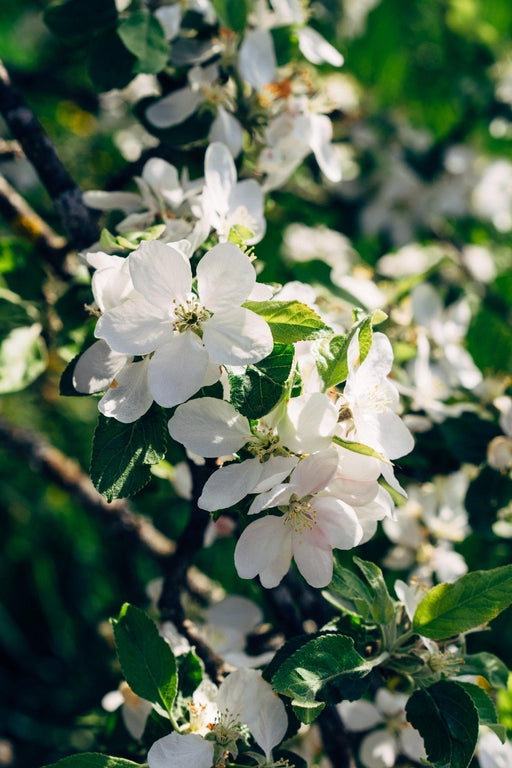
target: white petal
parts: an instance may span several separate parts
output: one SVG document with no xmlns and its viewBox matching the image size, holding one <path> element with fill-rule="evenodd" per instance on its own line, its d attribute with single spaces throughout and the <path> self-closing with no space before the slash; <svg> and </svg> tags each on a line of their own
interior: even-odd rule
<svg viewBox="0 0 512 768">
<path fill-rule="evenodd" d="M 400 740 L 401 752 L 418 763 L 423 760 L 427 759 L 426 752 L 423 739 L 418 731 L 411 727 L 405 726 L 400 735 Z M 509 760 L 512 760 L 512 746 L 509 751 Z M 503 768 L 506 768 L 507 763 L 503 763 Z M 482 764 L 481 768 L 485 768 L 486 767 Z"/>
<path fill-rule="evenodd" d="M 222 467 L 212 474 L 205 484 L 201 496 L 198 501 L 198 506 L 203 510 L 214 511 L 232 506 L 245 497 L 257 483 L 261 474 L 262 466 L 257 458 L 246 460 L 240 463 Z"/>
<path fill-rule="evenodd" d="M 73 375 L 73 385 L 77 391 L 89 394 L 100 392 L 108 388 L 116 373 L 131 359 L 129 356 L 112 351 L 105 341 L 100 340 L 91 345 L 79 358 L 74 368 Z"/>
<path fill-rule="evenodd" d="M 149 768 L 187 768 L 211 768 L 213 761 L 213 753 L 214 747 L 212 742 L 206 741 L 196 734 L 180 734 L 174 732 L 154 742 L 147 755 Z"/>
<path fill-rule="evenodd" d="M 344 724 L 349 731 L 358 732 L 371 729 L 383 721 L 382 715 L 374 704 L 365 700 L 357 701 L 342 701 L 337 707 L 343 720 Z"/>
<path fill-rule="evenodd" d="M 158 348 L 150 361 L 148 376 L 148 386 L 156 402 L 165 407 L 171 407 L 182 403 L 198 391 L 203 383 L 208 364 L 208 354 L 201 343 L 200 339 L 190 331 L 174 336 L 170 342 Z"/>
<path fill-rule="evenodd" d="M 173 40 L 179 33 L 180 29 L 182 10 L 179 4 L 163 7 L 161 7 L 155 10 L 154 14 L 160 23 L 164 31 L 165 36 L 168 41 Z"/>
<path fill-rule="evenodd" d="M 288 720 L 283 702 L 275 693 L 269 683 L 263 680 L 259 672 L 244 669 L 246 681 L 243 691 L 242 708 L 243 718 L 258 745 L 262 748 L 269 761 L 272 749 L 281 742 L 288 728 Z"/>
<path fill-rule="evenodd" d="M 128 259 L 112 256 L 110 262 L 107 266 L 101 268 L 97 268 L 93 275 L 91 283 L 92 291 L 96 302 L 99 308 L 103 312 L 108 311 L 121 303 L 134 293 L 134 288 L 129 271 L 129 264 Z M 90 257 L 88 260 L 91 263 Z"/>
<path fill-rule="evenodd" d="M 184 445 L 187 450 L 204 457 L 217 457 L 232 454 L 239 450 L 252 436 L 248 420 L 237 412 L 230 403 L 216 398 L 203 397 L 184 404 L 178 407 L 174 415 L 169 421 L 169 432 L 173 438 Z"/>
<path fill-rule="evenodd" d="M 261 465 L 262 469 L 258 484 L 252 488 L 251 493 L 260 493 L 268 491 L 286 478 L 297 465 L 298 461 L 298 457 L 273 456 Z"/>
<path fill-rule="evenodd" d="M 241 578 L 250 579 L 263 572 L 267 574 L 266 584 L 262 582 L 265 587 L 276 586 L 289 568 L 291 560 L 291 535 L 282 518 L 269 515 L 250 523 L 240 537 L 236 545 L 234 558 L 236 570 Z"/>
<path fill-rule="evenodd" d="M 271 353 L 273 348 L 273 341 L 270 329 L 265 320 L 255 313 L 242 307 L 213 315 L 203 326 L 203 341 L 210 355 L 221 364 L 232 365 L 246 365 L 260 361 Z"/>
<path fill-rule="evenodd" d="M 257 29 L 247 33 L 239 50 L 238 70 L 241 77 L 254 88 L 258 90 L 275 80 L 277 64 L 275 51 L 271 33 L 265 29 Z"/>
<path fill-rule="evenodd" d="M 333 563 L 332 548 L 327 546 L 322 536 L 322 542 L 315 541 L 321 537 L 315 531 L 315 536 L 310 537 L 297 535 L 292 536 L 293 555 L 298 568 L 301 574 L 310 585 L 317 588 L 322 588 L 328 585 L 332 579 Z M 324 546 L 319 546 L 320 542 Z"/>
<path fill-rule="evenodd" d="M 330 44 L 317 31 L 310 27 L 306 26 L 297 30 L 297 34 L 299 43 L 299 47 L 302 53 L 308 60 L 314 64 L 321 64 L 325 62 L 329 63 L 333 66 L 338 67 L 342 66 L 344 59 L 342 55 Z"/>
<path fill-rule="evenodd" d="M 266 230 L 266 221 L 264 215 L 264 193 L 262 188 L 254 179 L 247 179 L 237 183 L 229 198 L 229 205 L 228 220 L 229 228 L 238 225 L 248 228 L 254 235 L 247 240 L 247 244 L 257 244 L 263 237 Z"/>
<path fill-rule="evenodd" d="M 109 388 L 98 404 L 98 408 L 103 415 L 114 418 L 123 423 L 132 423 L 145 414 L 152 404 L 153 398 L 148 388 L 147 376 L 149 357 L 141 361 L 127 363 L 114 379 Z"/>
<path fill-rule="evenodd" d="M 256 282 L 256 274 L 253 266 L 248 257 L 233 243 L 222 243 L 215 246 L 203 256 L 197 267 L 197 279 L 198 293 L 202 304 L 211 312 L 225 312 L 241 305 L 247 298 L 253 289 Z"/>
<path fill-rule="evenodd" d="M 153 706 L 150 702 L 143 699 L 138 699 L 136 705 L 125 703 L 121 710 L 122 718 L 127 730 L 134 739 L 140 739 L 143 735 L 147 720 Z"/>
<path fill-rule="evenodd" d="M 237 180 L 236 168 L 231 154 L 228 148 L 225 144 L 218 142 L 214 142 L 208 146 L 205 156 L 205 166 L 204 170 L 205 178 L 205 182 L 215 206 L 215 210 L 224 215 L 227 213 L 229 196 Z"/>
<path fill-rule="evenodd" d="M 211 126 L 209 136 L 210 142 L 220 142 L 226 145 L 231 153 L 232 157 L 237 157 L 242 150 L 243 142 L 243 128 L 240 122 L 229 112 L 219 104 L 217 114 Z"/>
<path fill-rule="evenodd" d="M 408 696 L 401 693 L 396 693 L 383 687 L 378 689 L 375 698 L 375 703 L 380 712 L 385 716 L 394 717 L 398 715 L 404 711 Z"/>
<path fill-rule="evenodd" d="M 312 131 L 310 141 L 310 145 L 321 170 L 330 181 L 335 183 L 341 180 L 341 168 L 339 159 L 331 143 L 332 135 L 332 125 L 329 119 L 326 115 L 312 115 Z"/>
<path fill-rule="evenodd" d="M 241 596 L 235 595 L 231 595 L 214 604 L 204 611 L 206 621 L 219 627 L 228 627 L 247 633 L 251 631 L 263 621 L 263 614 L 260 608 L 253 601 Z"/>
<path fill-rule="evenodd" d="M 184 195 L 177 169 L 162 158 L 150 158 L 145 164 L 142 173 L 142 177 L 156 194 L 166 202 L 173 208 L 181 204 Z"/>
<path fill-rule="evenodd" d="M 332 497 L 320 497 L 313 500 L 312 504 L 314 509 L 318 512 L 317 522 L 318 526 L 324 533 L 331 546 L 345 550 L 351 549 L 358 544 L 362 537 L 363 531 L 355 512 L 351 507 L 340 500 Z"/>
<path fill-rule="evenodd" d="M 291 450 L 298 453 L 311 453 L 328 448 L 337 423 L 338 412 L 333 402 L 325 395 L 321 393 L 312 393 L 293 398 L 288 403 L 285 417 L 278 425 L 278 430 L 281 442 Z"/>
<path fill-rule="evenodd" d="M 329 449 L 311 454 L 301 461 L 292 474 L 291 479 L 293 486 L 293 491 L 300 498 L 318 492 L 326 487 L 336 471 L 338 464 L 338 455 L 335 449 Z"/>
<path fill-rule="evenodd" d="M 95 330 L 95 336 L 106 341 L 109 346 L 115 351 L 131 355 L 144 355 L 152 352 L 171 337 L 172 329 L 168 318 L 162 315 L 162 311 L 141 297 L 129 299 L 117 307 L 112 309 L 101 316 L 98 321 Z"/>
<path fill-rule="evenodd" d="M 360 760 L 366 768 L 394 768 L 397 755 L 397 745 L 394 737 L 384 729 L 379 730 L 365 736 L 361 744 L 359 754 Z"/>
<path fill-rule="evenodd" d="M 193 91 L 190 86 L 174 91 L 160 100 L 149 106 L 146 112 L 146 118 L 153 125 L 158 128 L 167 128 L 181 123 L 193 114 L 204 99 L 201 93 L 197 91 Z"/>
<path fill-rule="evenodd" d="M 270 490 L 259 494 L 254 500 L 249 508 L 248 513 L 250 515 L 256 514 L 265 509 L 269 509 L 278 506 L 288 504 L 290 498 L 294 490 L 295 490 L 291 483 L 279 484 Z"/>
<path fill-rule="evenodd" d="M 192 277 L 190 263 L 180 250 L 172 246 L 156 241 L 142 243 L 137 250 L 132 252 L 129 257 L 130 265 L 130 272 L 135 288 L 152 304 L 160 308 L 164 312 L 170 313 L 173 300 L 178 304 L 183 304 L 191 289 Z"/>
</svg>

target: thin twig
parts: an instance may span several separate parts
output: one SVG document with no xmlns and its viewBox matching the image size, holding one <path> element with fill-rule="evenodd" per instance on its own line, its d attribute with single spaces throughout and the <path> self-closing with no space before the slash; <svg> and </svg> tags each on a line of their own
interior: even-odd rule
<svg viewBox="0 0 512 768">
<path fill-rule="evenodd" d="M 175 544 L 154 527 L 150 520 L 135 513 L 127 499 L 119 499 L 109 503 L 97 492 L 88 476 L 84 473 L 76 461 L 68 457 L 37 433 L 11 424 L 0 415 L 0 438 L 3 445 L 14 452 L 27 458 L 33 468 L 77 498 L 85 508 L 130 536 L 154 556 L 165 559 L 175 551 Z"/>
<path fill-rule="evenodd" d="M 87 248 L 99 237 L 95 214 L 85 206 L 81 192 L 62 164 L 52 143 L 39 122 L 20 94 L 13 86 L 5 66 L 0 60 L 0 110 L 13 136 L 20 144 L 27 158 L 31 162 L 52 199 L 63 226 L 68 236 L 72 247 Z"/>
<path fill-rule="evenodd" d="M 14 159 L 21 159 L 25 157 L 25 155 L 21 146 L 18 141 L 14 140 L 8 140 L 0 138 L 0 160 L 4 161 Z"/>
</svg>

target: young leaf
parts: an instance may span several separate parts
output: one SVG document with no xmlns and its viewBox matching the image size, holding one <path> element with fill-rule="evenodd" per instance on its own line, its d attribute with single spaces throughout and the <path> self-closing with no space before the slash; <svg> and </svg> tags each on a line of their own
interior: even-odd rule
<svg viewBox="0 0 512 768">
<path fill-rule="evenodd" d="M 381 454 L 380 454 L 372 448 L 364 444 L 349 440 L 345 440 L 335 435 L 334 435 L 332 439 L 338 445 L 354 452 L 373 457 L 390 465 L 390 462 Z"/>
<path fill-rule="evenodd" d="M 42 768 L 133 768 L 141 765 L 126 759 L 95 753 L 82 753 L 63 758 L 57 762 Z"/>
<path fill-rule="evenodd" d="M 124 676 L 132 689 L 137 695 L 153 703 L 161 705 L 167 712 L 171 710 L 177 690 L 177 679 L 176 660 L 168 643 L 161 637 L 155 624 L 143 611 L 129 604 L 124 604 L 118 619 L 113 621 L 114 637 L 118 656 Z"/>
<path fill-rule="evenodd" d="M 117 21 L 117 12 L 115 0 L 88 0 L 84 2 L 80 0 L 61 0 L 61 2 L 54 3 L 47 8 L 44 13 L 44 21 L 54 34 L 65 37 L 88 35 L 96 31 L 115 25 Z"/>
<path fill-rule="evenodd" d="M 187 697 L 192 695 L 203 679 L 204 667 L 202 662 L 192 649 L 188 653 L 180 655 L 177 660 L 178 666 L 178 675 L 180 682 L 180 692 L 182 696 Z"/>
<path fill-rule="evenodd" d="M 306 642 L 285 661 L 274 674 L 272 678 L 273 687 L 279 692 L 292 698 L 292 705 L 315 710 L 314 703 L 316 698 L 332 703 L 346 697 L 343 688 L 344 680 L 350 683 L 353 679 L 363 677 L 371 671 L 371 666 L 355 651 L 353 638 L 336 634 L 327 634 Z"/>
<path fill-rule="evenodd" d="M 361 364 L 364 361 L 368 354 L 372 345 L 373 336 L 372 327 L 372 318 L 366 317 L 359 326 L 359 336 L 358 340 L 359 346 L 359 360 Z"/>
<path fill-rule="evenodd" d="M 335 561 L 333 573 L 333 578 L 330 584 L 322 593 L 325 598 L 334 605 L 343 611 L 362 618 L 367 619 L 370 614 L 373 599 L 371 594 L 360 578 L 350 570 L 342 567 Z"/>
<path fill-rule="evenodd" d="M 368 582 L 374 593 L 374 597 L 372 603 L 372 616 L 377 623 L 387 624 L 392 620 L 395 613 L 395 606 L 394 602 L 390 596 L 380 568 L 372 562 L 362 560 L 354 556 L 353 560 L 362 572 Z"/>
<path fill-rule="evenodd" d="M 429 591 L 417 607 L 413 622 L 413 630 L 417 633 L 433 639 L 443 639 L 479 626 L 493 619 L 512 603 L 512 564 L 487 571 L 476 571 L 465 575 L 453 583 L 438 585 Z"/>
<path fill-rule="evenodd" d="M 92 39 L 89 51 L 89 74 L 96 89 L 100 92 L 108 91 L 114 88 L 123 88 L 134 78 L 137 59 L 133 54 L 129 52 L 120 39 L 115 26 L 101 31 Z M 107 250 L 119 248 L 113 235 L 109 234 L 113 244 L 109 241 L 109 237 L 102 232 L 101 243 Z"/>
<path fill-rule="evenodd" d="M 341 383 L 348 377 L 347 353 L 351 340 L 359 329 L 360 363 L 365 359 L 371 347 L 373 335 L 372 330 L 372 318 L 366 316 L 351 328 L 347 335 L 337 335 L 322 341 L 315 352 L 317 369 L 326 389 Z"/>
<path fill-rule="evenodd" d="M 293 345 L 276 344 L 271 354 L 256 364 L 248 366 L 245 373 L 241 376 L 229 375 L 231 398 L 231 403 L 240 413 L 250 419 L 258 419 L 268 413 L 279 401 L 284 391 L 284 386 L 290 374 L 294 356 L 294 349 Z"/>
<path fill-rule="evenodd" d="M 479 722 L 477 710 L 470 695 L 459 685 L 454 682 L 442 680 L 423 690 L 416 691 L 409 699 L 406 706 L 407 719 L 420 733 L 424 741 L 428 759 L 436 768 L 467 768 L 471 760 L 477 743 Z"/>
<path fill-rule="evenodd" d="M 222 25 L 228 27 L 236 32 L 240 34 L 244 32 L 246 25 L 249 8 L 249 4 L 248 0 L 212 0 L 212 4 L 219 19 Z"/>
<path fill-rule="evenodd" d="M 314 339 L 333 332 L 310 307 L 297 301 L 264 301 L 260 302 L 248 301 L 243 306 L 260 315 L 266 320 L 270 327 L 272 334 L 275 343 L 289 344 L 297 341 Z"/>
<path fill-rule="evenodd" d="M 136 67 L 136 72 L 157 74 L 166 66 L 169 56 L 169 45 L 166 40 L 163 28 L 155 16 L 147 11 L 141 11 L 132 14 L 120 22 L 118 29 L 118 34 L 125 46 L 138 60 Z"/>
<path fill-rule="evenodd" d="M 165 414 L 154 405 L 145 415 L 135 422 L 127 424 L 100 415 L 94 436 L 90 472 L 91 478 L 96 488 L 109 501 L 124 496 L 133 495 L 149 482 L 151 475 L 150 466 L 157 463 L 164 458 L 166 450 L 167 432 Z"/>
</svg>

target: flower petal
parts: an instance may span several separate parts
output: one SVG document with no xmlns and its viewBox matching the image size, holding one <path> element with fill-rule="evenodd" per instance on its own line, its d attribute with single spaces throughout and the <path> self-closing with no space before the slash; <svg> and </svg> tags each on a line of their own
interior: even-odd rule
<svg viewBox="0 0 512 768">
<path fill-rule="evenodd" d="M 145 297 L 147 301 L 169 314 L 174 300 L 178 304 L 183 304 L 191 290 L 192 280 L 192 274 L 189 261 L 178 248 L 156 241 L 145 242 L 129 255 L 130 271 L 135 288 Z"/>
<path fill-rule="evenodd" d="M 239 450 L 252 436 L 248 420 L 237 412 L 230 403 L 216 398 L 204 397 L 179 406 L 168 424 L 170 433 L 173 438 L 184 445 L 187 450 L 204 457 L 217 457 L 232 454 Z"/>
<path fill-rule="evenodd" d="M 149 106 L 146 111 L 146 118 L 152 125 L 158 128 L 166 128 L 177 125 L 181 123 L 193 114 L 204 99 L 203 95 L 200 92 L 192 90 L 189 86 L 176 90 Z"/>
<path fill-rule="evenodd" d="M 315 30 L 308 25 L 297 30 L 299 47 L 303 55 L 312 63 L 318 65 L 326 62 L 336 67 L 342 66 L 344 59 L 342 55 Z"/>
<path fill-rule="evenodd" d="M 326 450 L 317 452 L 308 456 L 300 462 L 292 474 L 290 484 L 293 484 L 293 491 L 299 498 L 316 493 L 326 487 L 336 471 L 338 464 L 338 455 L 335 449 L 328 449 Z"/>
<path fill-rule="evenodd" d="M 262 470 L 257 484 L 252 488 L 251 493 L 261 493 L 272 489 L 276 484 L 280 483 L 288 476 L 298 463 L 298 457 L 289 456 L 273 456 L 261 465 Z"/>
<path fill-rule="evenodd" d="M 141 295 L 136 298 L 129 299 L 102 315 L 98 321 L 94 333 L 97 338 L 104 339 L 111 348 L 117 352 L 132 355 L 143 355 L 151 353 L 160 345 L 166 343 L 173 332 L 168 318 L 163 315 L 161 309 L 151 304 Z"/>
<path fill-rule="evenodd" d="M 208 355 L 199 338 L 191 332 L 187 331 L 172 338 L 170 342 L 158 348 L 150 361 L 148 375 L 148 386 L 156 402 L 165 407 L 171 407 L 182 403 L 198 391 L 203 384 L 208 364 Z"/>
<path fill-rule="evenodd" d="M 380 729 L 365 736 L 360 746 L 359 755 L 361 761 L 366 768 L 394 768 L 398 752 L 396 740 L 386 729 Z"/>
<path fill-rule="evenodd" d="M 321 497 L 316 499 L 311 503 L 318 514 L 318 526 L 324 533 L 331 547 L 346 550 L 350 549 L 357 545 L 361 539 L 363 534 L 362 528 L 353 509 L 342 501 L 333 497 Z"/>
<path fill-rule="evenodd" d="M 205 163 L 204 167 L 205 183 L 214 205 L 217 212 L 224 215 L 228 212 L 228 202 L 231 192 L 237 181 L 237 173 L 233 158 L 228 148 L 224 143 L 218 142 L 213 142 L 208 147 L 205 154 Z"/>
<path fill-rule="evenodd" d="M 210 311 L 215 313 L 228 311 L 239 306 L 245 301 L 252 291 L 256 282 L 256 274 L 253 266 L 248 257 L 233 243 L 222 243 L 215 246 L 203 256 L 197 267 L 197 279 L 198 293 L 202 304 Z"/>
<path fill-rule="evenodd" d="M 232 157 L 237 157 L 242 150 L 243 142 L 243 129 L 241 123 L 229 112 L 219 104 L 217 114 L 210 129 L 209 138 L 211 143 L 218 142 L 225 144 L 228 148 Z"/>
<path fill-rule="evenodd" d="M 262 466 L 258 459 L 254 458 L 235 464 L 220 468 L 212 474 L 205 484 L 201 496 L 198 501 L 198 506 L 203 510 L 214 511 L 232 506 L 245 497 L 257 483 L 261 474 Z"/>
<path fill-rule="evenodd" d="M 114 418 L 123 423 L 133 423 L 148 411 L 153 402 L 153 397 L 148 388 L 147 376 L 149 357 L 141 361 L 127 363 L 114 379 L 109 388 L 98 404 L 98 408 L 103 415 Z"/>
<path fill-rule="evenodd" d="M 344 724 L 349 731 L 358 732 L 371 729 L 383 721 L 382 715 L 374 704 L 365 700 L 357 701 L 343 701 L 336 706 L 343 720 Z"/>
<path fill-rule="evenodd" d="M 246 365 L 260 361 L 271 353 L 273 348 L 273 341 L 270 329 L 266 321 L 256 313 L 241 307 L 228 311 L 213 315 L 203 326 L 203 341 L 210 355 L 221 364 L 234 365 Z"/>
<path fill-rule="evenodd" d="M 206 741 L 196 734 L 180 734 L 174 732 L 154 742 L 147 755 L 149 768 L 185 768 L 192 766 L 196 768 L 211 768 L 214 757 L 214 746 L 212 742 Z"/>
<path fill-rule="evenodd" d="M 235 550 L 235 566 L 239 576 L 246 579 L 252 578 L 259 574 L 264 587 L 270 588 L 277 585 L 288 570 L 291 562 L 291 535 L 289 530 L 283 523 L 283 518 L 270 515 L 250 523 L 239 538 Z"/>
<path fill-rule="evenodd" d="M 267 29 L 257 29 L 246 34 L 239 51 L 238 64 L 238 70 L 241 77 L 254 88 L 258 90 L 275 80 L 277 64 L 272 34 Z"/>
<path fill-rule="evenodd" d="M 112 380 L 120 369 L 130 360 L 129 356 L 112 351 L 105 341 L 101 340 L 94 343 L 80 356 L 74 368 L 73 375 L 73 385 L 77 391 L 89 394 L 103 391 L 109 387 Z"/>
<path fill-rule="evenodd" d="M 323 537 L 320 538 L 315 531 L 315 536 L 310 537 L 297 535 L 294 534 L 292 539 L 293 555 L 297 566 L 301 574 L 310 585 L 317 588 L 322 588 L 328 585 L 332 579 L 333 567 L 333 560 L 332 549 L 327 544 Z"/>
<path fill-rule="evenodd" d="M 288 403 L 285 417 L 277 426 L 281 442 L 291 450 L 297 453 L 312 453 L 329 448 L 336 427 L 338 416 L 338 412 L 334 404 L 329 397 L 320 392 L 303 395 L 293 398 Z"/>
</svg>

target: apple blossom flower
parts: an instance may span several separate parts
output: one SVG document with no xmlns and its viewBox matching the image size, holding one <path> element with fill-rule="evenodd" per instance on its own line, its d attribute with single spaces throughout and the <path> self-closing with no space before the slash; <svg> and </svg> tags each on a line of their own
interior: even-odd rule
<svg viewBox="0 0 512 768">
<path fill-rule="evenodd" d="M 366 768 L 393 768 L 399 755 L 404 755 L 415 761 L 419 762 L 426 757 L 423 741 L 418 731 L 407 722 L 405 716 L 405 706 L 408 698 L 405 694 L 395 693 L 381 687 L 376 694 L 374 704 L 366 700 L 354 701 L 342 701 L 337 707 L 347 729 L 354 732 L 360 732 L 376 729 L 362 738 L 359 750 L 359 759 Z"/>
<path fill-rule="evenodd" d="M 254 268 L 248 258 L 232 243 L 219 244 L 204 255 L 197 268 L 197 296 L 192 290 L 192 274 L 189 262 L 176 247 L 155 241 L 144 243 L 128 256 L 130 274 L 138 294 L 102 315 L 96 325 L 95 336 L 106 341 L 112 350 L 125 354 L 145 356 L 153 353 L 149 361 L 147 376 L 149 390 L 158 404 L 168 407 L 184 402 L 206 383 L 212 383 L 220 377 L 219 364 L 244 365 L 261 360 L 272 351 L 273 341 L 268 324 L 257 315 L 241 306 L 253 289 L 256 279 Z"/>
<path fill-rule="evenodd" d="M 214 760 L 214 746 L 212 742 L 206 741 L 197 734 L 183 734 L 174 732 L 154 742 L 147 755 L 148 768 L 167 768 L 171 765 L 175 768 L 188 768 L 192 765 L 196 768 L 211 768 Z"/>
<path fill-rule="evenodd" d="M 108 692 L 102 699 L 102 706 L 107 712 L 112 712 L 120 708 L 123 722 L 127 730 L 134 739 L 138 740 L 142 737 L 148 717 L 151 712 L 153 707 L 152 703 L 140 697 L 133 692 L 126 681 L 122 681 L 117 690 Z"/>
<path fill-rule="evenodd" d="M 497 735 L 493 731 L 485 729 L 480 735 L 476 751 L 476 755 L 481 768 L 508 768 L 512 763 L 512 742 L 508 740 L 502 743 Z"/>
<path fill-rule="evenodd" d="M 238 181 L 236 169 L 231 153 L 225 143 L 215 142 L 208 146 L 205 156 L 205 184 L 202 197 L 202 206 L 205 217 L 218 233 L 221 242 L 227 241 L 231 228 L 238 226 L 247 229 L 251 234 L 246 241 L 249 245 L 260 241 L 265 233 L 266 224 L 264 216 L 264 196 L 260 185 L 253 179 Z"/>
<path fill-rule="evenodd" d="M 338 465 L 338 454 L 334 448 L 311 454 L 301 461 L 292 472 L 288 483 L 278 485 L 268 492 L 257 495 L 249 510 L 249 514 L 255 514 L 266 509 L 279 508 L 280 516 L 271 514 L 251 522 L 243 532 L 237 543 L 235 551 L 235 565 L 240 578 L 252 578 L 258 575 L 263 586 L 267 588 L 277 586 L 288 570 L 293 556 L 299 570 L 309 584 L 315 587 L 324 587 L 331 581 L 333 564 L 332 548 L 351 549 L 362 539 L 363 530 L 352 507 L 334 496 L 320 495 L 334 476 Z"/>
</svg>

